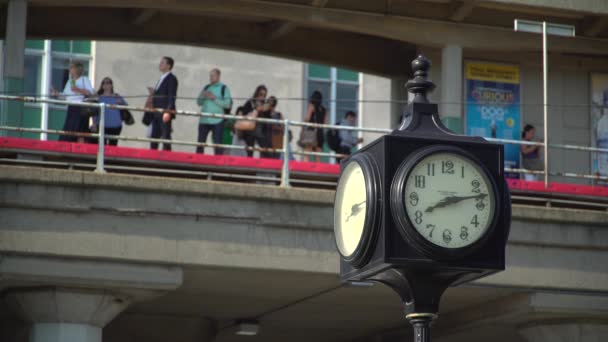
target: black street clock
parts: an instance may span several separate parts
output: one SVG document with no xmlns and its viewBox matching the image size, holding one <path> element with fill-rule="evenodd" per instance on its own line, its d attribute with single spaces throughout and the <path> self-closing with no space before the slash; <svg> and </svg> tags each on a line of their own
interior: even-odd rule
<svg viewBox="0 0 608 342">
<path fill-rule="evenodd" d="M 440 297 L 447 287 L 470 281 L 504 270 L 506 245 L 511 219 L 511 202 L 503 171 L 503 145 L 489 142 L 482 138 L 457 135 L 443 126 L 439 117 L 436 104 L 428 103 L 427 92 L 434 89 L 434 84 L 426 78 L 431 63 L 422 55 L 412 62 L 414 77 L 405 85 L 415 98 L 408 104 L 409 117 L 400 128 L 371 143 L 341 163 L 342 173 L 337 187 L 334 214 L 334 228 L 337 248 L 341 256 L 341 277 L 343 281 L 375 281 L 388 285 L 401 296 L 406 316 L 414 326 L 417 341 L 428 341 L 430 323 L 438 314 Z"/>
</svg>

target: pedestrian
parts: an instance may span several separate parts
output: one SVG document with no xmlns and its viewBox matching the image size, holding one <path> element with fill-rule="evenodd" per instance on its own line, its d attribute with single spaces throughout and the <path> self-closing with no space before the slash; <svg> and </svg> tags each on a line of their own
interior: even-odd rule
<svg viewBox="0 0 608 342">
<path fill-rule="evenodd" d="M 159 64 L 159 70 L 162 74 L 155 87 L 148 87 L 149 96 L 149 100 L 145 107 L 160 108 L 166 110 L 162 113 L 156 112 L 146 112 L 144 115 L 144 123 L 148 122 L 151 126 L 150 137 L 157 139 L 171 140 L 172 128 L 172 122 L 175 118 L 176 101 L 178 84 L 178 80 L 172 72 L 174 65 L 174 61 L 172 57 L 163 56 Z M 156 142 L 151 142 L 150 148 L 156 150 L 160 144 Z M 171 144 L 166 142 L 163 145 L 163 150 L 171 150 Z"/>
<path fill-rule="evenodd" d="M 232 100 L 229 88 L 224 84 L 220 82 L 221 72 L 217 68 L 210 71 L 209 78 L 209 83 L 202 90 L 197 100 L 198 105 L 201 106 L 202 113 L 229 114 L 232 106 Z M 202 143 L 206 142 L 209 132 L 212 132 L 212 139 L 214 144 L 222 144 L 222 139 L 225 121 L 224 119 L 220 118 L 202 116 L 199 121 L 198 132 L 198 142 Z M 223 155 L 223 148 L 215 146 L 214 151 L 215 155 Z M 197 146 L 196 153 L 204 153 L 204 146 Z"/>
<path fill-rule="evenodd" d="M 118 94 L 114 92 L 113 82 L 111 78 L 105 77 L 102 81 L 99 89 L 97 92 L 99 104 L 100 103 L 115 105 L 128 105 L 126 101 Z M 104 133 L 107 135 L 120 135 L 122 128 L 122 122 L 121 111 L 118 109 L 110 108 L 106 108 L 104 118 Z M 93 117 L 93 126 L 91 126 L 91 131 L 96 132 L 98 131 L 99 123 L 99 115 Z M 118 140 L 114 138 L 105 138 L 104 144 L 108 145 L 117 146 Z"/>
<path fill-rule="evenodd" d="M 521 145 L 522 163 L 523 168 L 527 170 L 543 170 L 544 166 L 541 160 L 539 150 L 541 146 L 535 145 Z M 534 125 L 526 124 L 522 132 L 522 140 L 530 142 L 534 140 L 536 131 Z M 539 177 L 535 174 L 529 174 L 525 173 L 523 176 L 524 180 L 529 181 L 537 181 Z"/>
<path fill-rule="evenodd" d="M 323 99 L 321 92 L 315 89 L 310 98 L 305 119 L 305 122 L 320 124 L 327 124 L 328 118 L 325 107 L 322 105 Z M 324 141 L 324 132 L 322 128 L 312 127 L 302 127 L 302 130 L 307 130 L 301 135 L 299 145 L 307 152 L 322 152 Z M 303 155 L 303 161 L 309 161 L 310 159 L 308 155 Z M 303 139 L 301 138 L 314 135 L 314 139 Z M 321 161 L 320 155 L 315 157 L 317 162 Z"/>
<path fill-rule="evenodd" d="M 242 132 L 238 131 L 233 125 L 232 130 L 232 145 L 246 147 L 247 145 L 245 141 L 242 136 Z M 232 149 L 229 154 L 233 156 L 247 157 L 247 151 L 244 149 Z M 244 116 L 244 111 L 243 106 L 240 106 L 236 109 L 235 116 Z"/>
<path fill-rule="evenodd" d="M 283 149 L 284 129 L 284 125 L 275 123 L 269 125 L 268 134 L 268 138 L 270 142 L 273 149 Z M 276 120 L 284 120 L 283 114 L 277 110 L 278 101 L 275 96 L 270 96 L 266 102 L 268 106 L 269 114 L 269 118 Z M 282 153 L 276 152 L 272 152 L 271 158 L 279 159 Z"/>
<path fill-rule="evenodd" d="M 51 94 L 55 97 L 59 96 L 70 102 L 83 102 L 87 96 L 90 96 L 95 92 L 88 77 L 84 75 L 84 67 L 82 63 L 78 61 L 72 61 L 69 66 L 69 78 L 65 85 L 64 90 L 60 93 L 51 87 Z M 89 117 L 81 113 L 85 107 L 72 105 L 68 105 L 64 124 L 62 130 L 72 132 L 89 133 Z M 84 143 L 85 138 L 71 135 L 59 135 L 59 141 L 74 142 Z"/>
<path fill-rule="evenodd" d="M 363 138 L 356 137 L 356 132 L 352 130 L 339 130 L 340 144 L 337 153 L 345 155 L 350 155 L 354 146 L 358 144 L 363 142 Z M 348 111 L 345 115 L 343 120 L 340 123 L 341 126 L 350 127 L 356 127 L 357 117 L 356 113 L 352 111 Z M 337 158 L 338 162 L 343 158 Z"/>
<path fill-rule="evenodd" d="M 265 102 L 268 90 L 265 85 L 259 85 L 254 92 L 253 97 L 246 102 L 243 107 L 243 115 L 251 117 L 269 118 L 269 113 L 265 107 Z M 256 142 L 260 148 L 267 148 L 271 147 L 271 143 L 267 139 L 268 135 L 267 130 L 269 126 L 260 122 L 255 122 L 255 127 L 251 130 L 241 131 L 242 137 L 246 143 L 248 148 L 253 148 Z M 263 151 L 259 153 L 261 157 L 272 157 L 270 152 Z M 253 157 L 253 150 L 248 150 L 247 153 L 248 157 Z"/>
</svg>

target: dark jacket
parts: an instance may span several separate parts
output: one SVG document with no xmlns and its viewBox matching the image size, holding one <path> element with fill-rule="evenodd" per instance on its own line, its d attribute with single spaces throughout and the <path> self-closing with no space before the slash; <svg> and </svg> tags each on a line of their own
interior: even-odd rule
<svg viewBox="0 0 608 342">
<path fill-rule="evenodd" d="M 152 103 L 154 108 L 161 108 L 171 110 L 176 110 L 176 98 L 178 85 L 178 81 L 176 77 L 171 73 L 169 73 L 155 91 L 152 99 Z M 153 112 L 145 112 L 143 120 L 144 124 L 149 124 L 156 117 L 161 119 L 163 113 Z M 171 113 L 172 120 L 175 118 L 175 113 Z"/>
</svg>

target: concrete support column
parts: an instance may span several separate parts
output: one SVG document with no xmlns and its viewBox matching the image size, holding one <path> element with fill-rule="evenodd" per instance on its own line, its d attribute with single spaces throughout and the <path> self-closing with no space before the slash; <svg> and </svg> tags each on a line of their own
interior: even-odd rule
<svg viewBox="0 0 608 342">
<path fill-rule="evenodd" d="M 124 295 L 111 293 L 100 290 L 87 290 L 68 288 L 35 288 L 37 289 L 11 290 L 7 296 L 7 301 L 23 318 L 32 323 L 30 330 L 30 342 L 102 342 L 102 328 L 114 318 L 130 304 L 131 299 Z"/>
<path fill-rule="evenodd" d="M 566 321 L 558 322 L 540 322 L 520 328 L 519 332 L 527 341 L 532 342 L 599 342 L 608 341 L 608 322 L 597 322 L 592 321 L 586 322 L 580 322 L 574 321 L 570 323 Z"/>
<path fill-rule="evenodd" d="M 443 122 L 448 128 L 457 133 L 463 133 L 463 117 L 462 113 L 463 105 L 463 70 L 462 66 L 463 60 L 463 54 L 462 47 L 455 45 L 447 45 L 442 50 L 441 79 L 440 90 L 441 88 L 440 111 Z"/>
<path fill-rule="evenodd" d="M 4 59 L 3 91 L 7 93 L 19 94 L 23 92 L 24 88 L 24 67 L 27 13 L 27 0 L 9 0 L 7 8 L 7 20 L 5 44 L 4 49 Z M 0 125 L 23 126 L 23 118 L 24 106 L 23 102 L 11 101 L 3 101 L 0 113 Z M 0 131 L 0 135 L 20 135 L 4 131 Z"/>
<path fill-rule="evenodd" d="M 391 111 L 391 128 L 395 128 L 399 127 L 401 123 L 400 119 L 405 112 L 407 107 L 408 95 L 405 85 L 408 80 L 407 78 L 393 78 L 390 82 L 390 89 Z"/>
</svg>

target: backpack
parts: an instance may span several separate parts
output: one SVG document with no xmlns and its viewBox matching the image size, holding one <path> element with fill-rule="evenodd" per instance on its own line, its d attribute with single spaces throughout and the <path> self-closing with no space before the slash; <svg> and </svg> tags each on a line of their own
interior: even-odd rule
<svg viewBox="0 0 608 342">
<path fill-rule="evenodd" d="M 340 149 L 341 140 L 338 129 L 329 129 L 327 132 L 327 141 L 328 145 L 333 151 L 338 152 L 339 147 Z"/>
<path fill-rule="evenodd" d="M 224 110 L 224 114 L 230 114 L 232 110 L 233 102 L 231 97 L 230 99 L 229 108 L 225 109 Z M 223 84 L 222 86 L 221 93 L 222 98 L 226 97 L 225 96 L 226 85 Z M 207 91 L 208 89 L 211 85 L 209 84 L 204 87 L 204 91 Z"/>
</svg>

